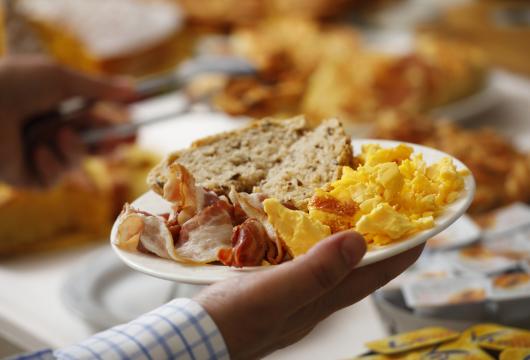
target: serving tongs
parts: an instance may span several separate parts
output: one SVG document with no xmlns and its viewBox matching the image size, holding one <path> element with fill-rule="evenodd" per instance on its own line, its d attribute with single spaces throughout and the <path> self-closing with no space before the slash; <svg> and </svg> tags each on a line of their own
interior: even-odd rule
<svg viewBox="0 0 530 360">
<path fill-rule="evenodd" d="M 79 119 L 90 112 L 96 104 L 96 100 L 79 97 L 75 97 L 62 102 L 57 108 L 29 119 L 24 128 L 23 134 L 27 152 L 31 155 L 31 150 L 37 144 L 51 141 L 60 127 L 69 126 L 76 129 L 85 145 L 90 146 L 109 139 L 120 139 L 133 136 L 139 128 L 145 126 L 173 119 L 177 116 L 188 113 L 193 106 L 199 102 L 204 101 L 206 97 L 201 97 L 188 97 L 184 107 L 172 112 L 138 121 L 127 122 L 102 127 L 90 128 L 79 124 Z M 191 80 L 200 75 L 213 74 L 222 74 L 233 77 L 242 76 L 251 76 L 256 74 L 256 69 L 253 64 L 242 58 L 229 56 L 202 56 L 184 63 L 175 71 L 158 76 L 145 79 L 137 83 L 136 90 L 138 96 L 133 102 L 143 100 L 184 88 Z"/>
</svg>

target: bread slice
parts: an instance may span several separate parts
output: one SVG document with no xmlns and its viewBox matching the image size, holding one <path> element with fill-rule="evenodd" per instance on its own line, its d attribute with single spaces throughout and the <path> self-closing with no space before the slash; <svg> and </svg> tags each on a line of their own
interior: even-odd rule
<svg viewBox="0 0 530 360">
<path fill-rule="evenodd" d="M 319 188 L 341 176 L 341 170 L 343 165 L 351 165 L 353 155 L 350 140 L 345 134 L 338 120 L 332 119 L 324 122 L 313 131 L 307 133 L 292 145 L 280 164 L 271 168 L 266 177 L 254 191 L 264 193 L 277 199 L 282 203 L 291 205 L 299 209 L 307 210 L 307 201 L 313 194 L 315 189 Z"/>
<path fill-rule="evenodd" d="M 172 153 L 150 172 L 147 182 L 155 192 L 162 194 L 169 166 L 176 161 L 186 167 L 195 178 L 197 184 L 220 194 L 227 194 L 232 186 L 239 192 L 262 192 L 283 202 L 301 209 L 306 209 L 308 199 L 315 189 L 339 178 L 342 165 L 351 165 L 352 153 L 350 141 L 343 131 L 340 122 L 334 119 L 326 121 L 313 130 L 309 128 L 304 117 L 297 117 L 285 120 L 264 119 L 253 123 L 245 128 L 223 133 L 196 141 L 190 148 Z"/>
<path fill-rule="evenodd" d="M 251 192 L 254 186 L 266 177 L 268 170 L 273 166 L 281 162 L 291 145 L 301 137 L 306 131 L 306 124 L 303 116 L 284 121 L 268 119 L 255 122 L 244 128 L 204 138 L 193 143 L 190 148 L 172 153 L 168 156 L 156 167 L 152 170 L 148 177 L 148 183 L 156 193 L 162 194 L 162 190 L 167 178 L 166 174 L 168 166 L 175 162 L 182 164 L 191 172 L 199 185 L 219 193 L 227 193 L 233 185 L 240 192 Z"/>
</svg>

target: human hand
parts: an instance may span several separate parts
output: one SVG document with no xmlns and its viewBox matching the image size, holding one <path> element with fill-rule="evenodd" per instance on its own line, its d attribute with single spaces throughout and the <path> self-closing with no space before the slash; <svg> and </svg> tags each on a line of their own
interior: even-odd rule
<svg viewBox="0 0 530 360">
<path fill-rule="evenodd" d="M 336 311 L 359 301 L 387 283 L 414 263 L 423 249 L 422 245 L 396 256 L 361 268 L 354 269 L 366 252 L 365 240 L 356 232 L 343 232 L 332 235 L 315 246 L 304 256 L 262 272 L 244 275 L 215 284 L 205 289 L 195 298 L 206 310 L 218 326 L 226 343 L 232 359 L 249 359 L 261 357 L 275 350 L 294 343 L 306 335 L 321 321 Z"/>
<path fill-rule="evenodd" d="M 51 141 L 43 142 L 31 149 L 31 153 L 26 154 L 27 147 L 23 138 L 23 129 L 29 118 L 55 108 L 62 101 L 77 96 L 89 99 L 123 102 L 133 99 L 136 95 L 128 81 L 121 79 L 104 80 L 98 77 L 84 75 L 62 67 L 44 58 L 31 56 L 0 59 L 0 111 L 2 115 L 0 122 L 0 180 L 19 186 L 51 185 L 68 169 L 76 165 L 86 150 L 76 132 L 69 126 L 64 126 L 54 132 Z M 107 115 L 96 116 L 84 114 L 80 121 L 88 128 L 98 123 L 108 122 Z M 27 162 L 28 158 L 32 160 L 33 168 Z"/>
</svg>

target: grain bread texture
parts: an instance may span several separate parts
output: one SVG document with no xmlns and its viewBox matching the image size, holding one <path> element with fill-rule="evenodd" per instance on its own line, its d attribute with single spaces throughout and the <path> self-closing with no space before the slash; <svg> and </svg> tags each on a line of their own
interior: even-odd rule
<svg viewBox="0 0 530 360">
<path fill-rule="evenodd" d="M 332 119 L 324 122 L 314 130 L 307 133 L 292 145 L 280 164 L 270 169 L 266 177 L 254 191 L 264 193 L 270 197 L 274 197 L 284 204 L 288 204 L 303 210 L 307 209 L 307 203 L 315 190 L 340 177 L 342 166 L 351 165 L 353 155 L 350 140 L 345 134 L 338 120 Z"/>
<path fill-rule="evenodd" d="M 303 117 L 297 117 L 287 120 L 266 119 L 254 122 L 247 127 L 233 131 L 227 132 L 204 138 L 193 143 L 190 148 L 172 153 L 168 156 L 156 167 L 152 170 L 148 177 L 148 183 L 155 192 L 162 194 L 163 187 L 167 179 L 167 168 L 173 163 L 177 162 L 186 167 L 195 178 L 197 183 L 202 186 L 218 193 L 227 193 L 233 185 L 238 192 L 251 192 L 254 186 L 265 178 L 269 169 L 280 162 L 288 151 L 291 145 L 304 135 L 307 130 L 305 121 Z"/>
<path fill-rule="evenodd" d="M 344 132 L 338 120 L 333 119 L 325 121 L 315 129 L 310 129 L 303 116 L 285 120 L 264 119 L 253 123 L 245 128 L 223 133 L 196 141 L 190 148 L 172 153 L 151 171 L 148 177 L 148 183 L 155 192 L 162 194 L 169 166 L 176 162 L 186 167 L 195 178 L 197 184 L 220 194 L 227 194 L 232 186 L 239 192 L 262 192 L 292 206 L 306 210 L 307 201 L 315 189 L 339 178 L 342 166 L 352 164 L 352 152 L 349 138 Z"/>
</svg>

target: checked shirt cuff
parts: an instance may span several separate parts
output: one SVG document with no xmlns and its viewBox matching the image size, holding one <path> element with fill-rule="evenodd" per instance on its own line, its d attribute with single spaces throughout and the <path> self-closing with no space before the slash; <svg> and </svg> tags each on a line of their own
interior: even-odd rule
<svg viewBox="0 0 530 360">
<path fill-rule="evenodd" d="M 126 324 L 120 325 L 94 335 L 82 342 L 53 352 L 57 359 L 198 359 L 229 359 L 229 355 L 223 338 L 214 322 L 202 307 L 194 301 L 189 299 L 176 299 Z"/>
</svg>

